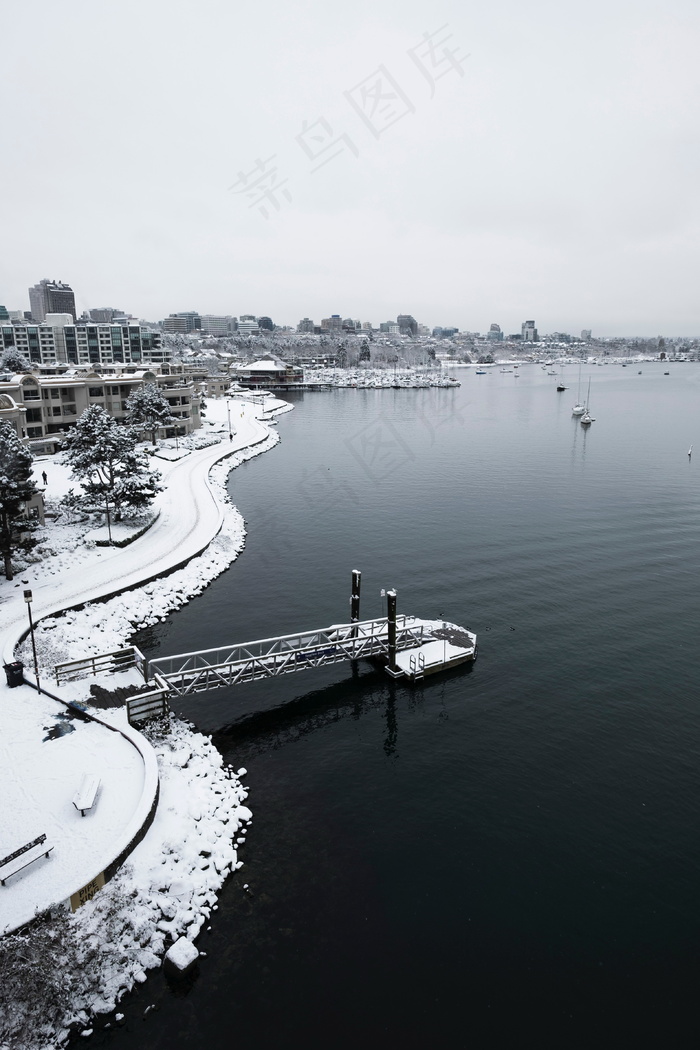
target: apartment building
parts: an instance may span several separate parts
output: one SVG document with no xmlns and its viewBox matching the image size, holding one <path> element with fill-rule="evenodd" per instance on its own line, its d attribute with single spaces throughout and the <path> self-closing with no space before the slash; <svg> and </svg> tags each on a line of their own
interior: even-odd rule
<svg viewBox="0 0 700 1050">
<path fill-rule="evenodd" d="M 13 423 L 19 436 L 25 439 L 35 454 L 49 454 L 59 450 L 62 434 L 71 427 L 88 407 L 98 404 L 119 422 L 126 422 L 126 402 L 131 392 L 149 382 L 157 385 L 169 403 L 171 412 L 178 422 L 162 430 L 161 437 L 184 436 L 201 426 L 200 395 L 194 383 L 184 376 L 159 375 L 152 371 L 106 374 L 85 370 L 53 375 L 28 373 L 0 379 L 0 417 Z"/>
<path fill-rule="evenodd" d="M 141 366 L 159 364 L 169 359 L 169 351 L 161 345 L 161 333 L 147 329 L 137 324 L 73 324 L 69 314 L 48 315 L 48 321 L 40 325 L 22 324 L 3 324 L 0 328 L 0 351 L 13 347 L 25 356 L 32 366 L 58 365 L 62 363 L 78 366 L 97 366 L 107 364 L 135 364 Z"/>
</svg>

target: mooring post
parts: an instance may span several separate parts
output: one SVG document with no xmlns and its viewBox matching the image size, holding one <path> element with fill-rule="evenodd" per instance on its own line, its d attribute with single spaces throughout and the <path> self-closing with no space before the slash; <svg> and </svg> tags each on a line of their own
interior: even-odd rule
<svg viewBox="0 0 700 1050">
<path fill-rule="evenodd" d="M 352 577 L 351 612 L 351 622 L 355 623 L 359 622 L 360 616 L 360 600 L 361 572 L 358 570 L 352 570 Z"/>
<path fill-rule="evenodd" d="M 396 611 L 397 595 L 394 589 L 386 591 L 387 603 L 388 648 L 388 667 L 387 669 L 390 674 L 395 674 L 397 670 L 396 665 L 396 643 L 397 639 L 396 618 Z"/>
</svg>

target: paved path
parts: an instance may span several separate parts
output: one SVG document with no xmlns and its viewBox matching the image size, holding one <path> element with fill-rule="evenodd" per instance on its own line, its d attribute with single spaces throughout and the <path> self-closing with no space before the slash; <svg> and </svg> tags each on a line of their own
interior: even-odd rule
<svg viewBox="0 0 700 1050">
<path fill-rule="evenodd" d="M 21 573 L 33 592 L 32 610 L 35 621 L 65 609 L 133 588 L 148 579 L 163 575 L 197 555 L 210 543 L 221 527 L 223 509 L 214 496 L 208 480 L 209 470 L 214 464 L 236 452 L 265 440 L 272 432 L 260 419 L 261 407 L 249 404 L 236 405 L 236 434 L 233 441 L 225 441 L 190 454 L 168 469 L 167 488 L 158 501 L 160 516 L 154 525 L 141 537 L 125 548 L 98 548 L 86 554 L 84 570 L 69 574 L 66 579 L 32 581 L 31 568 Z M 21 588 L 14 589 L 0 607 L 0 630 L 3 662 L 10 662 L 19 639 L 26 631 L 28 619 Z M 32 678 L 27 667 L 25 675 Z"/>
<path fill-rule="evenodd" d="M 0 825 L 0 858 L 43 833 L 55 847 L 50 859 L 38 861 L 0 887 L 0 933 L 29 921 L 36 912 L 67 898 L 103 870 L 128 846 L 147 818 L 157 790 L 158 776 L 155 755 L 142 737 L 125 725 L 118 732 L 94 722 L 87 724 L 66 720 L 65 708 L 27 686 L 9 690 L 2 675 L 0 682 L 0 798 L 3 804 Z M 0 608 L 0 637 L 4 662 L 12 661 L 16 644 L 27 629 L 28 619 L 22 592 L 25 586 L 32 586 L 34 620 L 131 588 L 174 569 L 203 551 L 220 530 L 224 511 L 207 480 L 210 469 L 217 462 L 267 439 L 273 431 L 259 418 L 263 412 L 258 405 L 235 403 L 235 437 L 205 448 L 162 468 L 167 487 L 159 497 L 160 518 L 144 535 L 125 548 L 85 548 L 78 567 L 60 576 L 33 575 L 31 568 L 3 587 Z M 102 781 L 96 806 L 83 819 L 70 801 L 84 771 L 99 775 Z M 30 667 L 26 667 L 25 678 L 33 680 Z"/>
</svg>

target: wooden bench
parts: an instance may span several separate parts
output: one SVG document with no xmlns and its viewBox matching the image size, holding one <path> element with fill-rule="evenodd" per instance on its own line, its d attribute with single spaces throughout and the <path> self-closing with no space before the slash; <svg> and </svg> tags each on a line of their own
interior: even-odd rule
<svg viewBox="0 0 700 1050">
<path fill-rule="evenodd" d="M 0 860 L 0 884 L 4 886 L 7 879 L 43 856 L 49 857 L 50 853 L 54 847 L 46 845 L 46 834 L 42 834 L 13 853 Z"/>
<path fill-rule="evenodd" d="M 100 778 L 95 774 L 84 774 L 82 780 L 80 787 L 74 796 L 73 801 L 75 808 L 81 812 L 81 816 L 84 816 L 86 811 L 93 807 L 100 784 Z"/>
</svg>

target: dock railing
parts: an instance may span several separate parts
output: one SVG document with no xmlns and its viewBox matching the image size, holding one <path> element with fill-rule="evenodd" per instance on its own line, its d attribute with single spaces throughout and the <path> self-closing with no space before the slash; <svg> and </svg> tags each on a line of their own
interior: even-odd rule
<svg viewBox="0 0 700 1050">
<path fill-rule="evenodd" d="M 376 657 L 389 658 L 391 640 L 387 618 L 331 626 L 326 628 L 173 656 L 161 657 L 149 661 L 147 671 L 149 678 L 156 673 L 166 680 L 173 694 L 186 695 L 282 675 L 338 662 Z M 397 616 L 395 650 L 413 648 L 422 644 L 424 627 L 412 617 Z"/>
<path fill-rule="evenodd" d="M 107 673 L 114 673 L 126 670 L 133 667 L 137 669 L 145 680 L 146 661 L 143 655 L 137 647 L 131 646 L 123 649 L 95 655 L 78 660 L 65 662 L 57 664 L 54 671 L 57 685 L 67 682 Z"/>
</svg>

